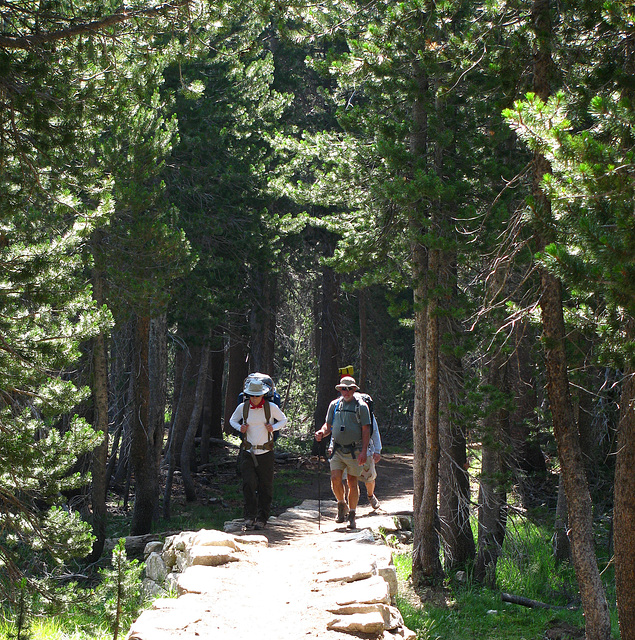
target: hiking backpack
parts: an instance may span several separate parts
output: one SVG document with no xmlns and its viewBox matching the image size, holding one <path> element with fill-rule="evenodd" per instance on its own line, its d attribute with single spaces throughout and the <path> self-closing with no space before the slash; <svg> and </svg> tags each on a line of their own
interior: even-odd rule
<svg viewBox="0 0 635 640">
<path fill-rule="evenodd" d="M 264 396 L 265 401 L 264 408 L 266 421 L 270 423 L 271 413 L 270 403 L 272 402 L 279 407 L 281 406 L 281 398 L 275 387 L 274 383 L 270 375 L 255 372 L 248 375 L 243 382 L 243 389 L 246 387 L 250 379 L 255 379 L 259 380 L 271 390 Z M 238 404 L 243 404 L 243 423 L 247 420 L 249 409 L 249 400 L 242 390 L 238 397 Z M 277 429 L 273 434 L 273 440 L 275 443 L 281 434 Z"/>
<path fill-rule="evenodd" d="M 369 394 L 360 392 L 355 392 L 354 397 L 356 401 L 356 409 L 355 411 L 357 420 L 361 424 L 360 412 L 359 405 L 359 399 L 363 400 L 367 405 L 369 410 L 370 422 L 370 434 L 372 435 L 374 427 L 374 423 L 373 400 Z M 343 398 L 339 398 L 335 407 L 334 413 L 338 411 L 339 406 Z"/>
<path fill-rule="evenodd" d="M 256 379 L 261 381 L 265 385 L 269 387 L 270 391 L 264 396 L 266 401 L 267 400 L 281 407 L 281 398 L 270 375 L 255 372 L 248 375 L 243 382 L 243 390 L 248 383 L 250 379 Z M 244 391 L 241 391 L 238 397 L 238 405 L 245 401 Z"/>
</svg>

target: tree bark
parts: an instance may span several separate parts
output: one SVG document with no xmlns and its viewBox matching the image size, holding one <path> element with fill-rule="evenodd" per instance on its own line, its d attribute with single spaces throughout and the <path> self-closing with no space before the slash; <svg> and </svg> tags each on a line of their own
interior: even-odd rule
<svg viewBox="0 0 635 640">
<path fill-rule="evenodd" d="M 93 385 L 94 429 L 103 433 L 103 440 L 93 453 L 91 490 L 92 494 L 93 532 L 96 538 L 92 550 L 89 561 L 94 562 L 100 558 L 103 550 L 106 536 L 106 524 L 107 514 L 106 501 L 109 478 L 107 473 L 108 461 L 109 433 L 108 370 L 106 339 L 105 332 L 101 331 L 93 340 Z M 93 269 L 93 296 L 99 306 L 103 306 L 103 282 L 101 273 Z"/>
<path fill-rule="evenodd" d="M 442 352 L 440 356 L 441 382 L 439 405 L 439 432 L 440 446 L 439 485 L 439 512 L 442 542 L 444 551 L 444 568 L 446 572 L 464 569 L 473 561 L 475 554 L 475 544 L 470 523 L 470 488 L 467 467 L 467 444 L 465 435 L 460 425 L 453 417 L 453 406 L 458 405 L 463 380 L 461 360 L 451 354 Z M 442 325 L 448 325 L 447 320 Z"/>
<path fill-rule="evenodd" d="M 198 379 L 195 392 L 194 404 L 190 415 L 189 422 L 183 442 L 180 461 L 181 465 L 181 471 L 186 499 L 189 502 L 196 500 L 196 491 L 191 472 L 192 463 L 192 459 L 195 454 L 194 444 L 202 410 L 209 361 L 210 347 L 207 343 L 202 349 L 198 371 Z"/>
<path fill-rule="evenodd" d="M 417 584 L 435 584 L 443 575 L 439 554 L 439 541 L 438 532 L 439 526 L 438 501 L 440 448 L 439 441 L 439 337 L 438 304 L 436 295 L 431 293 L 438 285 L 441 251 L 437 249 L 428 249 L 428 284 L 425 319 L 426 328 L 425 365 L 425 433 L 426 451 L 424 461 L 424 484 L 419 519 L 421 533 L 417 546 L 413 548 L 413 581 Z"/>
<path fill-rule="evenodd" d="M 571 401 L 565 349 L 565 330 L 560 281 L 545 269 L 541 269 L 541 305 L 543 340 L 546 356 L 547 391 L 567 501 L 571 551 L 585 616 L 586 640 L 608 640 L 610 636 L 610 618 L 604 587 L 601 581 L 594 549 L 592 506 L 579 439 Z M 534 88 L 537 95 L 546 102 L 550 94 L 550 83 L 552 70 L 551 51 L 552 28 L 550 0 L 534 0 L 532 7 L 532 22 L 535 35 L 534 66 Z M 533 193 L 535 205 L 537 250 L 542 251 L 552 239 L 552 219 L 550 203 L 540 187 L 544 175 L 550 172 L 549 161 L 537 151 L 534 155 L 534 176 Z"/>
<path fill-rule="evenodd" d="M 427 302 L 428 250 L 423 243 L 423 219 L 428 213 L 420 210 L 415 206 L 410 216 L 410 227 L 412 254 L 415 350 L 414 362 L 415 372 L 415 397 L 413 415 L 413 481 L 414 485 L 413 500 L 414 527 L 413 534 L 413 579 L 422 580 L 425 576 L 421 553 L 427 543 L 425 539 L 428 532 L 425 528 L 423 514 L 426 483 L 427 439 L 427 414 L 428 404 L 427 395 L 429 391 L 426 385 L 428 342 Z M 415 64 L 413 71 L 413 78 L 417 87 L 417 95 L 413 103 L 413 121 L 410 139 L 410 150 L 413 160 L 413 165 L 425 165 L 426 161 L 428 136 L 428 121 L 425 101 L 429 88 L 428 79 L 422 66 Z"/>
<path fill-rule="evenodd" d="M 192 377 L 190 371 L 194 368 L 192 354 L 186 343 L 182 339 L 175 355 L 174 376 L 174 385 L 172 403 L 172 416 L 168 441 L 164 458 L 164 464 L 167 463 L 167 471 L 163 497 L 163 517 L 168 521 L 171 517 L 171 498 L 174 474 L 180 462 L 182 444 L 187 426 L 187 416 L 191 413 L 189 398 L 189 391 L 192 385 L 188 383 Z"/>
<path fill-rule="evenodd" d="M 322 291 L 319 322 L 320 332 L 318 363 L 318 384 L 316 408 L 314 414 L 314 431 L 320 429 L 324 423 L 329 403 L 338 394 L 334 387 L 339 383 L 338 368 L 339 346 L 338 336 L 339 332 L 339 278 L 332 268 L 325 266 L 322 273 Z M 327 438 L 319 442 L 313 441 L 312 455 L 326 456 Z M 328 255 L 332 255 L 334 248 L 334 240 L 330 238 L 327 251 Z"/>
<path fill-rule="evenodd" d="M 486 585 L 492 589 L 496 589 L 496 568 L 506 533 L 507 513 L 506 492 L 503 485 L 506 468 L 503 451 L 508 439 L 507 426 L 507 411 L 500 409 L 488 413 L 483 422 L 483 430 L 481 452 L 481 471 L 479 485 L 478 508 L 478 550 L 474 573 L 475 580 Z M 506 364 L 502 352 L 496 352 L 489 366 L 488 385 L 496 392 L 504 393 L 506 390 L 504 384 Z"/>
<path fill-rule="evenodd" d="M 276 275 L 271 272 L 264 272 L 258 271 L 254 278 L 253 287 L 255 295 L 250 317 L 251 338 L 249 353 L 249 370 L 253 372 L 262 372 L 273 376 L 274 370 L 274 356 L 277 301 L 277 286 Z"/>
<path fill-rule="evenodd" d="M 623 381 L 621 395 L 614 491 L 614 536 L 616 592 L 621 640 L 635 640 L 635 554 L 635 533 L 634 529 L 635 513 L 635 372 L 630 370 Z"/>
<path fill-rule="evenodd" d="M 571 552 L 568 534 L 567 504 L 563 478 L 562 474 L 559 474 L 558 490 L 552 547 L 554 557 L 557 562 L 563 562 L 571 559 Z"/>
<path fill-rule="evenodd" d="M 359 377 L 357 382 L 362 390 L 368 390 L 369 386 L 368 373 L 368 294 L 367 289 L 363 288 L 358 291 L 359 325 L 360 342 L 359 347 Z"/>
<path fill-rule="evenodd" d="M 425 417 L 426 405 L 425 366 L 426 344 L 425 301 L 425 282 L 427 270 L 427 249 L 415 239 L 412 244 L 414 290 L 414 363 L 415 393 L 413 413 L 413 482 L 414 490 L 413 495 L 414 517 L 415 521 L 413 547 L 418 546 L 422 534 L 420 524 L 420 512 L 423 501 L 424 475 L 423 471 L 426 451 Z M 421 233 L 421 227 L 413 220 L 411 224 L 412 233 L 415 238 Z"/>
<path fill-rule="evenodd" d="M 222 440 L 222 381 L 224 369 L 224 351 L 221 337 L 217 335 L 210 352 L 210 360 L 204 397 L 203 413 L 201 419 L 201 439 L 200 456 L 201 464 L 209 463 L 210 439 Z"/>
<path fill-rule="evenodd" d="M 134 409 L 132 421 L 131 461 L 135 484 L 135 497 L 131 528 L 131 535 L 138 535 L 149 533 L 158 508 L 159 490 L 159 474 L 158 461 L 162 444 L 163 430 L 158 428 L 159 424 L 153 417 L 159 411 L 158 407 L 153 409 L 151 405 L 150 339 L 151 320 L 148 315 L 136 315 L 133 354 L 133 371 Z"/>
<path fill-rule="evenodd" d="M 242 335 L 241 328 L 236 324 L 230 324 L 229 330 L 227 351 L 228 363 L 227 385 L 225 395 L 224 426 L 224 432 L 230 434 L 234 432 L 229 423 L 229 420 L 238 403 L 238 398 L 243 389 L 243 383 L 249 372 L 246 352 L 245 341 Z"/>
</svg>

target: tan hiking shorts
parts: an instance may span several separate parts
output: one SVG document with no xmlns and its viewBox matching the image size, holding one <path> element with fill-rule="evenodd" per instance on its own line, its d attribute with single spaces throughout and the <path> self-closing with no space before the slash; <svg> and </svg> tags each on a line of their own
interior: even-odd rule
<svg viewBox="0 0 635 640">
<path fill-rule="evenodd" d="M 373 457 L 369 456 L 365 464 L 361 466 L 357 463 L 357 456 L 353 457 L 349 452 L 346 452 L 341 449 L 337 449 L 330 460 L 330 470 L 340 470 L 345 471 L 347 475 L 358 478 L 365 483 L 373 481 L 377 476 Z"/>
</svg>

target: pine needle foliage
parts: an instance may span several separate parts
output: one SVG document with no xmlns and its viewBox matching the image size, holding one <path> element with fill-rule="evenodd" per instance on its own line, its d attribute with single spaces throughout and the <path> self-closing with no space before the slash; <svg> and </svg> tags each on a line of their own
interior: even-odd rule
<svg viewBox="0 0 635 640">
<path fill-rule="evenodd" d="M 140 588 L 141 576 L 144 566 L 137 560 L 128 560 L 125 548 L 125 538 L 120 538 L 112 553 L 112 566 L 108 569 L 102 569 L 100 573 L 102 580 L 96 594 L 97 598 L 104 603 L 106 617 L 113 635 L 113 640 L 117 640 L 120 633 L 127 628 L 138 614 L 142 603 Z"/>
</svg>

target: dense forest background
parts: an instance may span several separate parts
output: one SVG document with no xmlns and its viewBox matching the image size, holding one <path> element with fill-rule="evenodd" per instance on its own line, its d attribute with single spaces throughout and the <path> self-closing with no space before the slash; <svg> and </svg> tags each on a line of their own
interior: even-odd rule
<svg viewBox="0 0 635 640">
<path fill-rule="evenodd" d="M 171 478 L 180 469 L 189 500 L 197 497 L 190 470 L 207 460 L 249 371 L 265 371 L 276 379 L 291 426 L 288 435 L 310 451 L 338 379 L 338 367 L 353 364 L 361 387 L 373 395 L 382 432 L 411 431 L 415 458 L 415 535 L 412 576 L 420 583 L 435 583 L 445 573 L 470 565 L 477 581 L 494 586 L 513 486 L 527 508 L 543 502 L 554 511 L 554 553 L 574 564 L 589 639 L 607 639 L 611 632 L 606 595 L 594 549 L 594 533 L 610 523 L 621 638 L 635 638 L 634 395 L 635 228 L 634 179 L 635 12 L 620 1 L 346 1 L 313 3 L 167 0 L 161 4 L 17 0 L 0 4 L 0 582 L 10 597 L 23 575 L 34 581 L 60 571 L 69 557 L 99 558 L 105 541 L 108 491 L 123 488 L 134 497 L 131 534 L 147 533 L 158 518 L 169 516 Z M 481 457 L 478 499 L 470 499 L 467 455 Z M 161 469 L 168 469 L 167 488 L 159 484 Z"/>
</svg>

